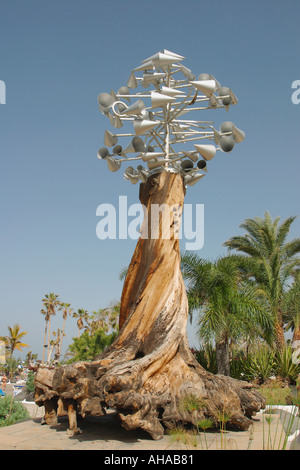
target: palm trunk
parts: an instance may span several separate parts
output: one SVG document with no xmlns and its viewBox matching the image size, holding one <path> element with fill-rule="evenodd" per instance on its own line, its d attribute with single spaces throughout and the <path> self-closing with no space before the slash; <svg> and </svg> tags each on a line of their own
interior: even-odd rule
<svg viewBox="0 0 300 470">
<path fill-rule="evenodd" d="M 282 313 L 280 307 L 277 312 L 275 324 L 275 341 L 276 349 L 280 351 L 281 351 L 285 348 L 286 343 L 284 335 L 284 331 L 282 317 Z"/>
<path fill-rule="evenodd" d="M 43 348 L 42 357 L 42 365 L 44 365 L 45 354 L 45 350 L 47 346 L 46 343 L 47 333 L 48 323 L 48 319 L 46 322 L 44 336 Z"/>
<path fill-rule="evenodd" d="M 300 341 L 300 323 L 299 325 L 295 325 L 295 328 L 293 333 L 292 342 L 299 341 Z"/>
<path fill-rule="evenodd" d="M 51 331 L 51 314 L 49 315 L 48 328 L 48 349 L 47 360 L 47 364 L 49 364 L 50 358 L 49 356 L 50 352 L 50 339 L 51 335 L 50 337 Z"/>
<path fill-rule="evenodd" d="M 64 335 L 65 327 L 66 320 L 64 317 L 63 323 L 63 327 L 61 337 L 59 348 L 59 356 L 61 355 L 62 343 Z"/>
<path fill-rule="evenodd" d="M 230 374 L 230 359 L 229 348 L 228 335 L 224 334 L 221 340 L 216 343 L 216 354 L 218 373 L 219 374 L 227 376 L 231 375 Z"/>
<path fill-rule="evenodd" d="M 162 171 L 161 175 L 152 175 L 140 188 L 140 200 L 148 209 L 138 242 L 129 267 L 122 294 L 120 314 L 120 332 L 114 343 L 91 362 L 80 362 L 58 368 L 55 372 L 51 382 L 46 384 L 40 368 L 36 377 L 37 403 L 41 405 L 54 396 L 62 399 L 67 410 L 71 400 L 74 406 L 83 417 L 88 414 L 99 416 L 105 413 L 105 407 L 111 407 L 117 411 L 123 427 L 128 430 L 142 428 L 156 440 L 163 437 L 165 427 L 169 428 L 179 423 L 195 424 L 201 419 L 209 416 L 214 418 L 219 411 L 224 410 L 224 402 L 230 402 L 231 412 L 230 423 L 241 429 L 247 429 L 251 423 L 250 416 L 264 405 L 264 399 L 247 383 L 205 371 L 196 360 L 190 350 L 187 338 L 188 305 L 185 287 L 180 268 L 180 251 L 178 235 L 178 215 L 184 203 L 185 189 L 181 175 Z M 170 215 L 169 223 L 163 226 L 164 216 L 160 218 L 158 226 L 160 234 L 158 238 L 145 237 L 145 233 L 152 234 L 151 217 L 155 204 L 165 204 L 164 211 Z M 195 412 L 190 413 L 183 403 L 190 397 L 195 397 L 204 404 Z M 170 227 L 170 237 L 163 239 L 162 232 Z M 77 427 L 72 414 L 70 427 L 75 431 Z"/>
</svg>

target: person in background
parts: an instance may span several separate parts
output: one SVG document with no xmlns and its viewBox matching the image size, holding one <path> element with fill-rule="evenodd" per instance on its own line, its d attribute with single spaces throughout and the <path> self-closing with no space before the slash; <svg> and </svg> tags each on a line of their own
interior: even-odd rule
<svg viewBox="0 0 300 470">
<path fill-rule="evenodd" d="M 7 378 L 5 374 L 4 374 L 2 378 L 3 389 L 5 390 L 6 388 Z"/>
</svg>

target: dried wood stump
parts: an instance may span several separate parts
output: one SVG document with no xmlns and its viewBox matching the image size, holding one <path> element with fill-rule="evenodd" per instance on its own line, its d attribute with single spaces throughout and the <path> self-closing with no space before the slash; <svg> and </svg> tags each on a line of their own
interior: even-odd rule
<svg viewBox="0 0 300 470">
<path fill-rule="evenodd" d="M 132 258 L 122 292 L 120 318 L 120 332 L 114 343 L 91 362 L 79 362 L 50 371 L 40 368 L 36 376 L 36 403 L 46 406 L 45 422 L 55 423 L 58 402 L 69 414 L 70 433 L 78 432 L 76 414 L 102 416 L 108 407 L 116 410 L 124 428 L 128 430 L 141 428 L 149 433 L 153 439 L 161 439 L 165 429 L 180 424 L 194 424 L 204 417 L 211 417 L 218 426 L 219 414 L 225 411 L 231 416 L 228 423 L 243 431 L 251 424 L 251 416 L 265 405 L 264 399 L 249 383 L 210 373 L 203 369 L 196 360 L 189 348 L 186 329 L 188 316 L 188 305 L 185 287 L 180 269 L 179 228 L 181 211 L 183 207 L 185 192 L 183 179 L 179 174 L 164 172 L 152 176 L 140 186 L 140 201 L 147 209 L 139 240 Z M 159 218 L 152 216 L 163 203 Z"/>
</svg>

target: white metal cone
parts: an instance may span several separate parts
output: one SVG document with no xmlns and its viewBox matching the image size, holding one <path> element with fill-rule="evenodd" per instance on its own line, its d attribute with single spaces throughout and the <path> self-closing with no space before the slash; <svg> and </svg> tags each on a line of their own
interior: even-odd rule
<svg viewBox="0 0 300 470">
<path fill-rule="evenodd" d="M 164 73 L 144 73 L 143 76 L 143 82 L 146 84 L 154 83 L 158 81 L 160 79 L 164 77 L 165 77 L 166 74 Z"/>
<path fill-rule="evenodd" d="M 162 157 L 164 154 L 160 152 L 148 152 L 141 154 L 142 159 L 144 162 L 160 157 Z"/>
<path fill-rule="evenodd" d="M 179 64 L 179 66 L 183 74 L 183 75 L 187 77 L 188 75 L 192 73 L 192 71 L 183 65 L 181 64 Z"/>
<path fill-rule="evenodd" d="M 110 131 L 106 130 L 105 129 L 104 144 L 105 145 L 109 147 L 116 145 L 118 140 L 117 136 L 113 135 Z"/>
<path fill-rule="evenodd" d="M 219 103 L 215 95 L 213 93 L 209 98 L 209 103 L 211 107 L 219 107 Z"/>
<path fill-rule="evenodd" d="M 213 80 L 201 80 L 199 81 L 192 81 L 190 82 L 195 88 L 203 93 L 208 97 L 212 95 L 215 90 L 216 86 L 216 82 Z"/>
<path fill-rule="evenodd" d="M 236 142 L 238 143 L 242 142 L 245 138 L 245 132 L 239 129 L 235 126 L 233 126 L 233 135 Z"/>
<path fill-rule="evenodd" d="M 155 108 L 163 106 L 169 103 L 170 103 L 176 99 L 175 97 L 168 96 L 161 93 L 155 92 L 151 92 L 151 108 Z"/>
<path fill-rule="evenodd" d="M 126 174 L 125 172 L 124 177 L 124 179 L 128 180 L 133 184 L 137 184 L 139 182 L 140 178 L 138 175 L 134 175 Z"/>
<path fill-rule="evenodd" d="M 168 55 L 161 52 L 159 52 L 155 54 L 147 59 L 144 60 L 143 63 L 147 63 L 150 61 L 155 65 L 162 66 L 160 65 L 165 65 L 173 63 L 173 62 L 179 58 L 175 59 L 173 55 Z"/>
<path fill-rule="evenodd" d="M 174 58 L 178 60 L 182 60 L 186 58 L 178 54 L 165 49 L 164 48 L 163 53 L 169 56 L 173 56 Z"/>
<path fill-rule="evenodd" d="M 115 116 L 114 120 L 113 125 L 115 128 L 120 128 L 124 125 L 123 124 L 120 118 L 118 117 L 120 116 Z"/>
<path fill-rule="evenodd" d="M 184 180 L 186 184 L 192 186 L 198 182 L 201 179 L 206 175 L 203 174 L 198 174 L 194 175 L 189 175 L 185 176 Z"/>
<path fill-rule="evenodd" d="M 194 162 L 196 162 L 198 160 L 198 156 L 196 152 L 195 151 L 191 152 L 189 152 L 183 151 L 184 155 L 189 158 Z"/>
<path fill-rule="evenodd" d="M 138 153 L 145 152 L 145 148 L 143 140 L 139 137 L 134 137 L 125 149 L 123 150 L 123 154 L 130 153 Z"/>
<path fill-rule="evenodd" d="M 143 119 L 145 120 L 135 120 L 134 123 L 134 129 L 136 134 L 139 135 L 140 135 L 149 130 L 160 124 L 160 121 L 154 121 Z"/>
<path fill-rule="evenodd" d="M 151 170 L 159 167 L 165 164 L 165 160 L 163 158 L 162 160 L 152 161 L 148 161 L 147 164 L 149 169 Z"/>
<path fill-rule="evenodd" d="M 152 70 L 154 69 L 153 63 L 150 61 L 143 63 L 142 65 L 137 67 L 132 70 L 133 72 L 135 71 Z"/>
<path fill-rule="evenodd" d="M 161 89 L 163 94 L 170 96 L 175 96 L 182 95 L 185 93 L 181 91 L 174 88 L 164 86 L 163 85 Z"/>
<path fill-rule="evenodd" d="M 216 144 L 218 144 L 221 136 L 219 132 L 215 129 L 213 129 L 214 136 L 214 140 Z"/>
<path fill-rule="evenodd" d="M 132 89 L 137 88 L 138 84 L 138 83 L 135 76 L 133 72 L 131 72 L 130 76 L 127 82 L 127 86 Z"/>
<path fill-rule="evenodd" d="M 121 166 L 121 162 L 112 157 L 108 156 L 110 157 L 106 157 L 107 164 L 110 171 L 113 172 L 118 171 Z"/>
<path fill-rule="evenodd" d="M 142 100 L 138 100 L 124 110 L 123 110 L 121 114 L 124 115 L 138 115 L 142 113 L 145 109 L 146 108 L 144 103 Z"/>
<path fill-rule="evenodd" d="M 202 145 L 194 144 L 194 145 L 197 150 L 201 155 L 204 159 L 204 160 L 208 161 L 212 159 L 215 156 L 216 152 L 216 147 L 213 145 Z"/>
<path fill-rule="evenodd" d="M 232 90 L 230 90 L 231 101 L 231 105 L 236 105 L 238 103 L 238 99 Z"/>
</svg>

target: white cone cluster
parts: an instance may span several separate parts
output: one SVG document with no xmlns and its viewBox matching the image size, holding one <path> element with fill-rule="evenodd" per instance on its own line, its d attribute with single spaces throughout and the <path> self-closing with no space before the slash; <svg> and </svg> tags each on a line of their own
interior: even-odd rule
<svg viewBox="0 0 300 470">
<path fill-rule="evenodd" d="M 211 74 L 201 73 L 197 78 L 191 70 L 182 64 L 184 57 L 168 50 L 163 50 L 143 60 L 142 64 L 132 70 L 126 84 L 115 91 L 99 93 L 98 97 L 99 111 L 108 118 L 114 130 L 124 128 L 124 132 L 118 134 L 105 130 L 104 146 L 99 149 L 97 155 L 99 159 L 106 160 L 109 170 L 114 172 L 120 169 L 122 162 L 131 162 L 125 171 L 124 178 L 134 184 L 140 181 L 145 181 L 151 174 L 163 171 L 170 171 L 182 174 L 186 185 L 192 186 L 205 176 L 208 162 L 213 159 L 217 151 L 230 152 L 234 146 L 245 138 L 245 134 L 230 121 L 225 121 L 217 131 L 209 121 L 196 121 L 194 115 L 190 120 L 188 114 L 195 111 L 224 108 L 228 112 L 229 106 L 237 104 L 237 99 L 231 89 L 220 84 Z M 129 140 L 123 148 L 117 141 L 121 137 Z M 147 166 L 130 166 L 139 160 Z M 185 146 L 191 142 L 195 150 L 188 150 Z M 130 128 L 125 132 L 125 127 Z"/>
</svg>

